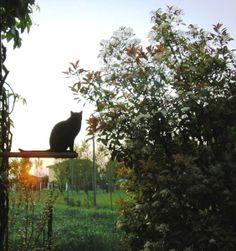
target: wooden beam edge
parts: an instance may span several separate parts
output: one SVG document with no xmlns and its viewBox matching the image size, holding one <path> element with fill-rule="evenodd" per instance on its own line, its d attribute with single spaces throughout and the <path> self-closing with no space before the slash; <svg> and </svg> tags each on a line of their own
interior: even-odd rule
<svg viewBox="0 0 236 251">
<path fill-rule="evenodd" d="M 78 156 L 79 155 L 75 152 L 59 152 L 41 151 L 26 151 L 22 152 L 0 152 L 0 157 L 7 158 L 77 158 Z"/>
</svg>

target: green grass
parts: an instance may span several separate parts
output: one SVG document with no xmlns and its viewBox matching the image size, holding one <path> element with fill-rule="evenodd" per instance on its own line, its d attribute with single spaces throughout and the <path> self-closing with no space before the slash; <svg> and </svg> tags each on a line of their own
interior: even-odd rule
<svg viewBox="0 0 236 251">
<path fill-rule="evenodd" d="M 91 190 L 87 195 L 85 192 L 81 191 L 77 192 L 73 191 L 69 191 L 59 195 L 55 206 L 57 207 L 70 205 L 71 206 L 75 206 L 83 208 L 93 208 L 94 201 L 93 200 L 93 193 Z M 112 209 L 112 210 L 117 208 L 117 203 L 122 197 L 123 199 L 125 195 L 124 193 L 120 191 L 116 191 L 111 194 L 98 190 L 96 194 L 96 200 L 97 204 L 96 208 L 99 209 Z"/>
<path fill-rule="evenodd" d="M 110 194 L 101 191 L 97 191 L 97 205 L 95 209 L 93 206 L 93 193 L 89 191 L 88 195 L 81 191 L 80 193 L 72 192 L 60 194 L 54 208 L 54 228 L 56 237 L 55 240 L 55 247 L 57 251 L 70 251 L 78 250 L 85 251 L 94 250 L 103 251 L 121 250 L 120 234 L 116 228 L 117 212 L 115 209 L 117 206 L 117 201 L 125 195 L 121 192 L 117 191 L 112 194 L 112 204 L 111 201 Z M 65 203 L 69 203 L 69 206 Z"/>
<path fill-rule="evenodd" d="M 120 236 L 115 226 L 116 222 L 116 214 L 112 211 L 101 209 L 97 210 L 91 209 L 79 209 L 72 207 L 74 208 L 68 208 L 64 210 L 55 208 L 54 228 L 55 236 L 55 244 L 56 250 L 60 251 L 89 250 L 108 250 L 120 250 Z"/>
<path fill-rule="evenodd" d="M 91 192 L 87 195 L 81 191 L 79 193 L 75 192 L 68 192 L 60 193 L 54 204 L 53 209 L 53 250 L 58 251 L 120 251 L 124 250 L 120 241 L 121 233 L 116 229 L 117 213 L 117 200 L 125 197 L 124 193 L 117 191 L 112 194 L 112 205 L 111 202 L 110 194 L 99 191 L 97 193 L 97 207 L 93 208 L 93 193 Z M 47 199 L 47 190 L 41 193 L 35 192 L 32 195 L 35 204 L 29 203 L 32 207 L 31 212 L 33 210 L 34 215 L 30 216 L 33 219 L 30 224 L 26 220 L 26 208 L 23 202 L 22 207 L 17 207 L 17 202 L 13 205 L 11 202 L 11 215 L 16 215 L 14 225 L 10 231 L 10 251 L 17 251 L 24 241 L 19 235 L 25 228 L 29 228 L 29 232 L 36 231 L 42 222 L 34 220 L 41 214 L 41 215 Z M 44 231 L 38 243 L 41 243 L 42 251 L 47 243 L 47 219 L 44 218 Z M 18 201 L 18 195 L 15 194 L 14 202 Z M 30 239 L 33 240 L 35 236 Z M 33 250 L 40 250 L 38 249 L 32 249 Z"/>
</svg>

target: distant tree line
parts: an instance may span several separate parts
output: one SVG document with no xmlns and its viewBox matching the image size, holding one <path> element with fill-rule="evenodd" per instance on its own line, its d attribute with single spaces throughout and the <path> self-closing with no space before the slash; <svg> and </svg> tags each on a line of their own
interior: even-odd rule
<svg viewBox="0 0 236 251">
<path fill-rule="evenodd" d="M 74 191 L 83 191 L 86 193 L 93 190 L 93 162 L 89 159 L 75 159 L 71 160 L 68 160 L 58 163 L 51 167 L 55 174 L 56 182 L 58 185 L 61 192 L 62 192 L 68 188 Z M 107 192 L 111 190 L 114 190 L 116 182 L 115 183 L 116 173 L 116 166 L 111 161 L 106 163 L 108 164 L 102 170 L 96 163 L 97 169 L 96 173 L 97 181 L 97 187 Z"/>
</svg>

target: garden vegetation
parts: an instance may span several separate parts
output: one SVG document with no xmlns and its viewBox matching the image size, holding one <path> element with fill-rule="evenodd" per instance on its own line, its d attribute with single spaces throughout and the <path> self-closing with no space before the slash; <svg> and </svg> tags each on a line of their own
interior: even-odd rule
<svg viewBox="0 0 236 251">
<path fill-rule="evenodd" d="M 236 249 L 236 113 L 236 67 L 235 55 L 228 45 L 232 39 L 221 23 L 214 25 L 212 31 L 207 31 L 192 24 L 186 25 L 182 20 L 182 11 L 173 7 L 167 7 L 166 12 L 160 9 L 152 13 L 152 27 L 149 34 L 150 44 L 144 47 L 134 35 L 132 29 L 123 27 L 117 30 L 110 39 L 102 41 L 99 57 L 102 63 L 100 70 L 89 71 L 80 66 L 78 61 L 70 66 L 66 74 L 72 81 L 71 89 L 76 94 L 79 101 L 92 103 L 95 107 L 95 113 L 89 118 L 90 134 L 96 133 L 100 141 L 108 147 L 112 153 L 112 158 L 123 163 L 124 175 L 127 181 L 125 187 L 126 191 L 130 193 L 130 200 L 124 200 L 121 206 L 118 227 L 125 233 L 123 238 L 127 250 L 180 250 L 211 250 L 232 251 Z"/>
</svg>

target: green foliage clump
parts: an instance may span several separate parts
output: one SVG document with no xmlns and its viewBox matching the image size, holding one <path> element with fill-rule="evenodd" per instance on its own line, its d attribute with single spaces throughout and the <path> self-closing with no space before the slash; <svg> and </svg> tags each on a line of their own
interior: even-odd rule
<svg viewBox="0 0 236 251">
<path fill-rule="evenodd" d="M 77 191 L 82 190 L 88 193 L 89 190 L 92 190 L 93 184 L 93 163 L 91 160 L 87 159 L 76 159 L 72 160 L 67 160 L 56 164 L 53 168 L 57 182 L 60 187 L 61 192 L 62 191 L 66 188 L 65 187 L 66 182 L 70 187 L 72 189 Z M 99 175 L 97 172 L 97 176 L 99 180 Z"/>
<path fill-rule="evenodd" d="M 51 241 L 48 237 L 48 231 L 49 217 L 53 217 L 50 214 L 56 199 L 58 197 L 58 193 L 55 189 L 49 190 L 43 193 L 41 197 L 39 192 L 35 192 L 28 186 L 21 186 L 17 185 L 17 191 L 12 190 L 10 194 L 9 226 L 9 250 L 12 251 L 19 251 L 17 250 L 26 251 L 30 250 L 35 251 L 43 251 L 47 250 L 52 247 Z"/>
<path fill-rule="evenodd" d="M 152 14 L 153 27 L 150 32 L 150 45 L 144 48 L 131 30 L 123 27 L 116 31 L 110 39 L 101 42 L 100 58 L 103 64 L 101 71 L 88 71 L 79 66 L 79 61 L 72 65 L 66 73 L 74 82 L 70 89 L 77 94 L 78 100 L 86 100 L 96 105 L 96 110 L 89 120 L 90 133 L 97 133 L 101 142 L 111 150 L 113 158 L 124 162 L 125 168 L 131 169 L 126 176 L 125 188 L 132 194 L 132 199 L 121 203 L 119 226 L 125 233 L 124 238 L 128 250 L 219 250 L 232 251 L 236 249 L 236 127 L 236 64 L 234 52 L 229 49 L 228 44 L 232 39 L 222 24 L 213 25 L 213 31 L 209 32 L 195 26 L 183 23 L 180 10 L 168 6 L 166 13 L 160 9 Z"/>
<path fill-rule="evenodd" d="M 22 1 L 14 0 L 1 0 L 0 5 L 0 29 L 2 33 L 3 31 L 3 38 L 7 38 L 7 41 L 13 40 L 14 42 L 14 47 L 20 47 L 21 45 L 21 35 L 26 29 L 29 33 L 29 31 L 32 25 L 32 22 L 31 15 L 33 11 L 33 7 L 35 6 L 35 0 L 26 0 Z"/>
</svg>

